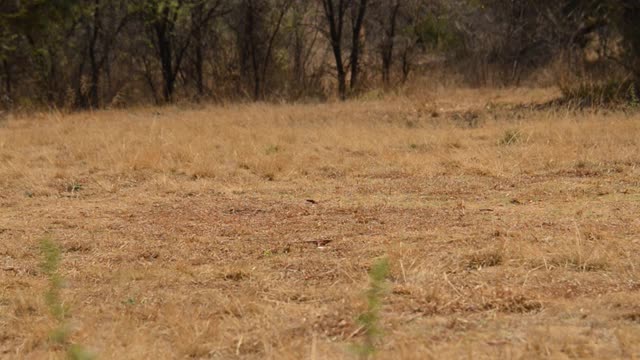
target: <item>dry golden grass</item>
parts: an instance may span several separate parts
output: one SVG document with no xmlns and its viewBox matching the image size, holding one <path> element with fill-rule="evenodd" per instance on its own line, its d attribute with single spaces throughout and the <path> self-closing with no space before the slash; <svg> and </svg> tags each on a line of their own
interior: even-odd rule
<svg viewBox="0 0 640 360">
<path fill-rule="evenodd" d="M 238 105 L 197 109 L 161 108 L 62 115 L 53 113 L 6 120 L 0 130 L 0 358 L 61 358 L 63 349 L 47 340 L 55 325 L 42 298 L 48 283 L 40 268 L 39 240 L 49 236 L 63 248 L 62 274 L 67 281 L 62 296 L 71 309 L 72 339 L 105 359 L 175 358 L 320 359 L 353 358 L 348 345 L 362 341 L 356 318 L 366 307 L 367 270 L 377 257 L 388 256 L 391 265 L 390 290 L 384 301 L 379 359 L 506 358 L 640 358 L 640 115 L 619 113 L 577 113 L 564 109 L 531 111 L 508 104 L 549 99 L 553 91 L 519 89 L 500 91 L 445 90 L 428 96 L 320 105 Z"/>
</svg>

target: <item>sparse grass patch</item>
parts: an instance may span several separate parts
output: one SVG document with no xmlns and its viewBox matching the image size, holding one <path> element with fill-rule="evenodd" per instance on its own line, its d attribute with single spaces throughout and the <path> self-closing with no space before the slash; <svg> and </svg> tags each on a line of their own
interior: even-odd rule
<svg viewBox="0 0 640 360">
<path fill-rule="evenodd" d="M 471 254 L 466 257 L 466 268 L 474 270 L 481 270 L 482 268 L 493 267 L 503 264 L 504 260 L 504 250 L 497 248 L 496 249 L 482 250 L 475 252 Z"/>
<path fill-rule="evenodd" d="M 608 250 L 603 243 L 605 240 L 579 230 L 576 224 L 575 238 L 571 241 L 568 241 L 554 247 L 553 252 L 547 263 L 556 267 L 573 271 L 588 272 L 608 270 L 610 266 L 610 258 Z M 613 246 L 613 244 L 608 245 Z"/>
<path fill-rule="evenodd" d="M 40 249 L 43 259 L 41 265 L 43 273 L 48 277 L 49 285 L 44 297 L 50 313 L 56 322 L 57 326 L 50 334 L 50 340 L 64 347 L 68 359 L 73 360 L 85 360 L 94 359 L 93 355 L 80 345 L 71 343 L 69 339 L 70 331 L 67 321 L 69 314 L 69 309 L 64 303 L 61 296 L 61 292 L 64 280 L 59 273 L 59 267 L 61 259 L 61 252 L 57 244 L 49 238 L 44 238 L 40 243 Z"/>
<path fill-rule="evenodd" d="M 587 161 L 585 160 L 580 160 L 575 163 L 575 168 L 578 169 L 585 169 L 592 165 Z"/>
<path fill-rule="evenodd" d="M 520 143 L 523 139 L 523 135 L 521 131 L 516 129 L 510 129 L 505 131 L 499 141 L 500 146 L 501 145 L 514 145 Z"/>
<path fill-rule="evenodd" d="M 533 313 L 540 311 L 543 307 L 543 304 L 538 300 L 531 299 L 522 294 L 513 293 L 508 290 L 500 289 L 492 296 L 492 300 L 484 303 L 482 308 L 485 310 L 494 310 L 506 313 L 518 314 Z"/>
<path fill-rule="evenodd" d="M 224 274 L 223 278 L 228 281 L 236 281 L 236 282 L 245 280 L 250 278 L 250 275 L 244 272 L 240 271 L 235 271 L 237 272 L 229 272 L 225 274 Z"/>
<path fill-rule="evenodd" d="M 576 251 L 572 251 L 565 253 L 553 256 L 549 259 L 548 263 L 557 267 L 563 268 L 575 271 L 587 272 L 607 270 L 608 266 L 608 263 L 605 257 L 600 257 L 596 254 L 593 253 L 586 255 Z"/>
<path fill-rule="evenodd" d="M 270 145 L 266 148 L 265 153 L 267 155 L 272 155 L 280 152 L 283 149 L 278 145 Z"/>
<path fill-rule="evenodd" d="M 620 106 L 637 107 L 639 103 L 639 95 L 637 85 L 632 81 L 623 81 L 613 80 L 605 82 L 583 82 L 576 84 L 570 84 L 561 86 L 563 97 L 562 101 L 567 104 L 578 107 L 603 107 Z"/>
<path fill-rule="evenodd" d="M 48 277 L 49 286 L 45 294 L 45 301 L 53 318 L 61 323 L 66 319 L 66 315 L 68 311 L 63 304 L 60 293 L 63 286 L 63 280 L 58 271 L 59 264 L 61 259 L 61 252 L 56 243 L 47 237 L 40 242 L 40 249 L 43 259 L 41 265 L 42 272 Z M 65 334 L 62 340 L 66 339 L 66 332 L 60 331 L 56 332 Z"/>
<path fill-rule="evenodd" d="M 69 193 L 74 194 L 78 192 L 83 188 L 82 184 L 78 183 L 79 182 L 72 181 L 64 186 L 64 190 Z"/>
<path fill-rule="evenodd" d="M 386 282 L 389 272 L 389 263 L 386 257 L 375 262 L 369 272 L 369 288 L 366 293 L 367 305 L 367 309 L 359 315 L 357 321 L 363 329 L 363 343 L 354 346 L 361 359 L 369 359 L 376 351 L 376 341 L 381 337 L 382 333 L 380 322 L 380 313 L 382 306 L 382 302 L 387 290 L 386 287 Z"/>
</svg>

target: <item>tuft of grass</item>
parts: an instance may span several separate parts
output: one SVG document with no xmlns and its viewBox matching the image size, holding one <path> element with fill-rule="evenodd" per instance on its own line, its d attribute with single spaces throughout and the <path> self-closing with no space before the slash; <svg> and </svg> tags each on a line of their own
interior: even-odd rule
<svg viewBox="0 0 640 360">
<path fill-rule="evenodd" d="M 366 293 L 367 305 L 367 309 L 357 317 L 357 321 L 363 330 L 364 338 L 362 344 L 355 345 L 355 349 L 361 359 L 368 359 L 376 353 L 376 340 L 383 334 L 379 323 L 383 297 L 387 291 L 386 286 L 386 282 L 389 272 L 389 263 L 386 257 L 375 262 L 369 272 L 369 287 Z"/>
<path fill-rule="evenodd" d="M 580 160 L 575 163 L 575 168 L 578 169 L 586 169 L 590 165 L 588 161 L 584 160 Z"/>
<path fill-rule="evenodd" d="M 469 255 L 466 260 L 466 268 L 470 270 L 480 270 L 484 268 L 493 267 L 501 265 L 504 261 L 504 255 L 502 249 L 494 249 L 488 251 L 476 252 Z"/>
<path fill-rule="evenodd" d="M 72 182 L 66 186 L 66 191 L 70 193 L 75 193 L 80 191 L 83 189 L 83 185 L 75 182 Z"/>
<path fill-rule="evenodd" d="M 131 297 L 130 297 L 125 300 L 122 301 L 122 304 L 128 306 L 133 306 L 137 303 L 135 298 Z"/>
<path fill-rule="evenodd" d="M 632 108 L 636 108 L 640 107 L 640 95 L 638 91 L 637 87 L 635 83 L 632 83 L 629 87 L 629 99 L 630 105 Z"/>
<path fill-rule="evenodd" d="M 44 297 L 50 312 L 54 319 L 61 323 L 66 319 L 67 310 L 62 303 L 60 294 L 63 285 L 63 281 L 58 271 L 61 258 L 61 251 L 55 242 L 48 238 L 44 238 L 40 244 L 40 249 L 42 256 L 41 268 L 44 274 L 48 277 L 49 285 Z"/>
<path fill-rule="evenodd" d="M 278 145 L 269 145 L 265 150 L 265 154 L 268 155 L 272 155 L 280 152 L 283 149 Z"/>
<path fill-rule="evenodd" d="M 74 344 L 73 344 L 68 347 L 67 352 L 67 358 L 70 360 L 92 360 L 96 358 L 97 357 L 82 346 Z"/>
<path fill-rule="evenodd" d="M 522 141 L 522 133 L 518 130 L 510 129 L 505 131 L 502 137 L 499 142 L 500 145 L 513 145 L 518 143 Z"/>
<path fill-rule="evenodd" d="M 86 360 L 93 359 L 96 357 L 86 350 L 83 346 L 71 343 L 69 339 L 70 333 L 70 328 L 66 321 L 69 315 L 69 308 L 64 305 L 61 294 L 64 281 L 59 272 L 59 268 L 61 260 L 61 251 L 58 245 L 54 241 L 49 238 L 43 238 L 40 243 L 40 249 L 42 257 L 41 267 L 42 271 L 48 278 L 49 285 L 44 295 L 45 301 L 50 313 L 57 323 L 57 327 L 51 331 L 49 338 L 55 343 L 63 346 L 66 351 L 67 358 L 71 360 Z"/>
</svg>

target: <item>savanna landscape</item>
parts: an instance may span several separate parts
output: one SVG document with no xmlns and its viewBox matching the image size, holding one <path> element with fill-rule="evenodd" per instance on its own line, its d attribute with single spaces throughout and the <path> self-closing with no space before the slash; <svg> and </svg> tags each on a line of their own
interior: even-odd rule
<svg viewBox="0 0 640 360">
<path fill-rule="evenodd" d="M 640 3 L 635 0 L 44 0 L 0 1 L 0 359 L 360 359 L 640 359 Z"/>
<path fill-rule="evenodd" d="M 57 326 L 43 295 L 51 285 L 41 266 L 43 238 L 55 242 L 60 250 L 59 273 L 64 280 L 59 298 L 68 309 L 69 340 L 105 358 L 210 358 L 337 359 L 354 357 L 352 345 L 363 342 L 363 327 L 356 319 L 367 309 L 368 270 L 380 258 L 388 258 L 389 268 L 378 319 L 382 331 L 375 343 L 378 358 L 632 358 L 640 352 L 639 262 L 640 162 L 638 113 L 612 112 L 578 112 L 565 109 L 537 110 L 512 105 L 523 99 L 544 102 L 556 95 L 553 91 L 519 89 L 506 91 L 451 90 L 434 97 L 401 98 L 318 105 L 239 105 L 105 111 L 67 115 L 52 113 L 4 121 L 0 129 L 1 229 L 0 355 L 4 358 L 49 358 L 64 355 L 63 345 L 51 345 L 48 337 Z"/>
</svg>

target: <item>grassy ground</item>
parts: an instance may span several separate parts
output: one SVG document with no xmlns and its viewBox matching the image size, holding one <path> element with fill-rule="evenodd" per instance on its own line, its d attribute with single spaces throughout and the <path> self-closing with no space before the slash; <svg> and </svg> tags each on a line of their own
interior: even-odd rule
<svg viewBox="0 0 640 360">
<path fill-rule="evenodd" d="M 640 353 L 640 114 L 577 112 L 562 109 L 532 111 L 511 104 L 543 101 L 556 95 L 545 90 L 453 91 L 418 97 L 319 105 L 239 105 L 198 109 L 160 108 L 61 115 L 55 113 L 3 121 L 0 131 L 0 358 L 38 358 L 63 357 L 64 349 L 48 339 L 56 324 L 44 301 L 49 282 L 41 267 L 40 241 L 49 237 L 62 248 L 60 274 L 65 280 L 60 296 L 70 311 L 68 321 L 70 338 L 104 359 L 176 358 L 319 359 L 353 358 L 350 345 L 363 342 L 364 334 L 356 318 L 366 310 L 367 271 L 377 258 L 387 256 L 390 266 L 388 291 L 383 300 L 380 323 L 384 333 L 377 346 L 380 359 L 471 358 L 632 358 Z"/>
</svg>

